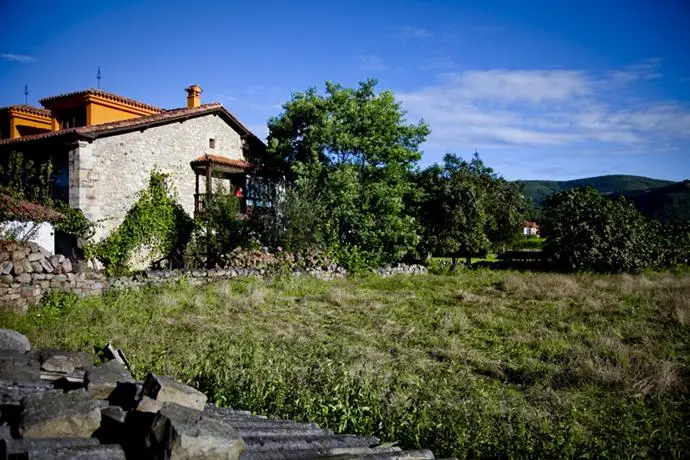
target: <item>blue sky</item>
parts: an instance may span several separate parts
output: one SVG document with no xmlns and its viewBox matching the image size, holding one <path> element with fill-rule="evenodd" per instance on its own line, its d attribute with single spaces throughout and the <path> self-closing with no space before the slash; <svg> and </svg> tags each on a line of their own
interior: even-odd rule
<svg viewBox="0 0 690 460">
<path fill-rule="evenodd" d="M 185 105 L 184 87 L 196 82 L 204 88 L 203 102 L 220 101 L 263 138 L 266 134 L 266 119 L 277 114 L 290 94 L 330 80 L 351 86 L 369 77 L 379 78 L 380 88 L 393 90 L 413 121 L 424 118 L 433 130 L 424 148 L 423 165 L 438 161 L 448 150 L 469 157 L 476 149 L 487 163 L 509 179 L 565 179 L 604 174 L 634 174 L 674 180 L 690 179 L 690 4 L 686 0 L 474 1 L 216 1 L 70 1 L 0 0 L 0 106 L 23 102 L 25 81 L 30 86 L 29 104 L 47 96 L 96 86 L 96 70 L 101 65 L 103 89 L 167 108 Z"/>
</svg>

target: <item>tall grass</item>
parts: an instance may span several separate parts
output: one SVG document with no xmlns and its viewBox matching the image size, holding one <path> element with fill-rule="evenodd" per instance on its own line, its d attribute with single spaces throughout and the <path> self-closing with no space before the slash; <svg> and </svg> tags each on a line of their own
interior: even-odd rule
<svg viewBox="0 0 690 460">
<path fill-rule="evenodd" d="M 220 282 L 200 288 L 180 283 L 159 288 L 109 294 L 105 298 L 52 300 L 45 307 L 31 309 L 25 317 L 2 313 L 1 324 L 27 333 L 35 345 L 87 350 L 110 341 L 125 350 L 139 379 L 149 370 L 174 375 L 204 390 L 214 402 L 274 416 L 313 421 L 336 431 L 372 434 L 407 447 L 429 447 L 439 456 L 508 458 L 657 457 L 678 458 L 689 457 L 690 275 L 652 273 L 639 276 L 562 275 L 480 271 L 460 273 L 456 276 L 376 277 L 323 282 L 309 278 L 284 278 L 269 282 L 253 279 Z"/>
</svg>

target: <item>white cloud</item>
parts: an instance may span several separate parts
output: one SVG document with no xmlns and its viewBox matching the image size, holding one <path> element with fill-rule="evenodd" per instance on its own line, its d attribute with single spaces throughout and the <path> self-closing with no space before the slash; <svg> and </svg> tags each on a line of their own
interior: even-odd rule
<svg viewBox="0 0 690 460">
<path fill-rule="evenodd" d="M 363 55 L 357 57 L 358 65 L 361 69 L 368 71 L 374 71 L 374 72 L 386 70 L 387 67 L 384 63 L 381 58 L 375 55 Z"/>
<path fill-rule="evenodd" d="M 409 26 L 407 27 L 402 27 L 398 28 L 396 35 L 401 38 L 422 39 L 430 38 L 433 34 L 430 30 L 420 27 L 413 27 Z"/>
<path fill-rule="evenodd" d="M 0 54 L 0 60 L 15 62 L 24 63 L 28 63 L 35 62 L 35 58 L 31 56 L 27 55 L 17 54 Z"/>
<path fill-rule="evenodd" d="M 658 58 L 652 58 L 630 65 L 623 69 L 617 70 L 609 73 L 609 80 L 614 83 L 625 85 L 641 80 L 651 80 L 660 78 L 663 76 L 660 72 L 660 68 L 662 60 Z"/>
<path fill-rule="evenodd" d="M 690 140 L 690 106 L 679 101 L 643 100 L 637 93 L 634 101 L 625 96 L 625 85 L 633 85 L 639 81 L 660 78 L 659 60 L 648 60 L 602 76 L 579 70 L 552 69 L 548 70 L 476 70 L 441 74 L 436 84 L 415 91 L 398 93 L 411 120 L 422 118 L 431 126 L 432 132 L 426 148 L 442 150 L 467 151 L 475 148 L 526 147 L 568 147 L 589 148 L 598 146 L 602 151 L 625 150 L 632 152 L 671 150 Z"/>
</svg>

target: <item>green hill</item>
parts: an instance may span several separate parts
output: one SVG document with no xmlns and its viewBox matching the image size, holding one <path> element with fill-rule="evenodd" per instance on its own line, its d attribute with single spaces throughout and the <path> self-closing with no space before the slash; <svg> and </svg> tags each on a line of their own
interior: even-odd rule
<svg viewBox="0 0 690 460">
<path fill-rule="evenodd" d="M 647 216 L 664 222 L 690 218 L 690 181 L 675 182 L 638 176 L 624 175 L 608 175 L 564 181 L 529 180 L 517 181 L 522 187 L 523 193 L 531 202 L 529 213 L 532 219 L 538 218 L 542 204 L 549 195 L 555 192 L 585 186 L 590 186 L 604 195 L 617 195 L 621 194 L 634 201 L 640 210 Z"/>
<path fill-rule="evenodd" d="M 631 191 L 622 194 L 627 198 L 633 201 L 640 211 L 648 217 L 661 221 L 663 223 L 675 223 L 681 221 L 690 220 L 690 180 L 676 183 L 662 187 L 645 190 Z"/>
</svg>

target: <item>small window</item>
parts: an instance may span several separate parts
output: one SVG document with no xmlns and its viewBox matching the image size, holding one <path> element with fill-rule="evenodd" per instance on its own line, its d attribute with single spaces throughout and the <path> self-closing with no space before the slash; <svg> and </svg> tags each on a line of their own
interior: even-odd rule
<svg viewBox="0 0 690 460">
<path fill-rule="evenodd" d="M 214 138 L 210 138 L 209 141 L 209 148 L 211 149 L 215 149 L 215 145 L 216 143 Z"/>
</svg>

